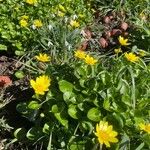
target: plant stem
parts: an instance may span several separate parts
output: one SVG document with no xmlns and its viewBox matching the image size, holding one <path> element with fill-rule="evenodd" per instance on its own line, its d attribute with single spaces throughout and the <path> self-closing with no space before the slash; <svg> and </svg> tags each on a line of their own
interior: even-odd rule
<svg viewBox="0 0 150 150">
<path fill-rule="evenodd" d="M 78 122 L 78 124 L 75 130 L 73 135 L 75 135 L 77 131 L 80 124 Z"/>
<path fill-rule="evenodd" d="M 51 146 L 52 138 L 52 130 L 50 133 L 49 141 L 48 145 L 47 150 L 51 150 Z"/>
<path fill-rule="evenodd" d="M 100 149 L 98 150 L 102 150 L 103 146 L 103 144 L 100 144 Z"/>
<path fill-rule="evenodd" d="M 95 74 L 95 70 L 94 66 L 91 66 L 92 72 L 92 76 L 93 78 Z"/>
<path fill-rule="evenodd" d="M 131 67 L 129 67 L 129 71 L 131 75 L 132 85 L 132 100 L 133 106 L 133 110 L 135 110 L 136 104 L 135 91 L 135 82 L 134 75 L 133 71 Z"/>
</svg>

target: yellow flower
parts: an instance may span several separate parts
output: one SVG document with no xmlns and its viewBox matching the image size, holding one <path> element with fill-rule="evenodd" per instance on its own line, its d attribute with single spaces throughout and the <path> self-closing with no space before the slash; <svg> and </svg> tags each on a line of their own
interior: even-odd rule
<svg viewBox="0 0 150 150">
<path fill-rule="evenodd" d="M 93 65 L 98 61 L 92 57 L 88 55 L 85 57 L 85 62 L 89 65 Z"/>
<path fill-rule="evenodd" d="M 36 21 L 35 19 L 33 23 L 35 27 L 42 27 L 43 25 L 43 24 L 40 20 L 36 19 Z"/>
<path fill-rule="evenodd" d="M 66 9 L 64 7 L 64 5 L 63 7 L 60 3 L 58 6 L 61 11 L 66 12 Z"/>
<path fill-rule="evenodd" d="M 131 45 L 130 44 L 129 42 L 128 44 L 128 39 L 124 39 L 124 37 L 120 36 L 119 35 L 118 41 L 119 39 L 119 43 L 123 46 Z"/>
<path fill-rule="evenodd" d="M 146 124 L 140 123 L 142 124 L 139 124 L 140 129 L 143 130 L 149 134 L 150 134 L 150 123 Z"/>
<path fill-rule="evenodd" d="M 65 13 L 64 13 L 60 11 L 58 11 L 58 16 L 60 17 L 64 17 Z"/>
<path fill-rule="evenodd" d="M 131 62 L 135 62 L 139 60 L 139 57 L 134 54 L 131 52 L 129 53 L 125 53 L 125 56 L 127 60 Z"/>
<path fill-rule="evenodd" d="M 70 23 L 71 26 L 77 28 L 80 26 L 79 22 L 78 22 L 75 20 L 71 20 Z"/>
<path fill-rule="evenodd" d="M 77 15 L 80 17 L 78 18 L 82 18 L 86 17 L 82 14 Z"/>
<path fill-rule="evenodd" d="M 44 54 L 40 53 L 39 56 L 35 56 L 36 59 L 42 62 L 46 62 L 50 61 L 50 57 L 46 54 Z"/>
<path fill-rule="evenodd" d="M 85 58 L 86 54 L 84 51 L 79 50 L 75 51 L 75 52 L 74 56 L 78 58 L 83 59 Z"/>
<path fill-rule="evenodd" d="M 37 0 L 26 0 L 26 3 L 33 5 L 37 3 Z"/>
<path fill-rule="evenodd" d="M 30 84 L 34 90 L 36 94 L 44 95 L 46 91 L 50 90 L 48 89 L 50 85 L 51 80 L 48 76 L 44 75 L 41 76 L 37 77 L 35 81 L 34 80 L 30 80 Z"/>
<path fill-rule="evenodd" d="M 19 21 L 19 22 L 22 28 L 23 27 L 27 27 L 28 23 L 26 20 L 22 19 Z"/>
<path fill-rule="evenodd" d="M 117 48 L 119 49 L 114 49 L 114 51 L 116 54 L 121 53 L 122 53 L 122 52 L 121 48 Z"/>
<path fill-rule="evenodd" d="M 99 143 L 103 145 L 104 144 L 108 147 L 110 147 L 110 142 L 113 143 L 119 142 L 117 141 L 119 140 L 115 137 L 119 134 L 115 131 L 113 131 L 113 129 L 112 125 L 108 125 L 108 122 L 102 121 L 100 121 L 100 123 L 96 125 L 96 132 L 95 134 L 98 138 Z"/>
<path fill-rule="evenodd" d="M 29 16 L 24 15 L 20 17 L 23 18 L 21 19 L 28 20 Z"/>
<path fill-rule="evenodd" d="M 140 18 L 144 21 L 148 20 L 147 19 L 147 16 L 144 11 L 142 11 L 139 16 L 140 16 Z"/>
<path fill-rule="evenodd" d="M 146 52 L 143 50 L 139 50 L 139 55 L 142 57 L 146 56 Z"/>
</svg>

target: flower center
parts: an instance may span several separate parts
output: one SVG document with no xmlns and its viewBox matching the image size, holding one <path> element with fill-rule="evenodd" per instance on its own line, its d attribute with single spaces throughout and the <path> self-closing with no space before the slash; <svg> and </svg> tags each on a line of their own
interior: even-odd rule
<svg viewBox="0 0 150 150">
<path fill-rule="evenodd" d="M 109 136 L 107 132 L 103 131 L 101 132 L 101 136 L 104 141 L 107 140 L 108 140 Z"/>
<path fill-rule="evenodd" d="M 42 85 L 40 85 L 38 84 L 36 88 L 36 90 L 41 92 L 42 91 L 44 90 Z"/>
</svg>

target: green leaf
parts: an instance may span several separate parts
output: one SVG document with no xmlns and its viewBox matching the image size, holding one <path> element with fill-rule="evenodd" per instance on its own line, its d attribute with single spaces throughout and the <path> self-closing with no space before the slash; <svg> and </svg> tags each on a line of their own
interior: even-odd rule
<svg viewBox="0 0 150 150">
<path fill-rule="evenodd" d="M 103 103 L 104 110 L 105 109 L 109 111 L 110 109 L 110 103 L 109 98 L 106 98 Z"/>
<path fill-rule="evenodd" d="M 26 137 L 31 140 L 37 140 L 42 137 L 43 134 L 41 130 L 38 128 L 32 127 L 34 128 L 32 128 L 27 132 Z"/>
<path fill-rule="evenodd" d="M 129 93 L 130 89 L 130 87 L 127 81 L 123 79 L 120 79 L 117 89 L 119 91 L 120 91 L 121 94 L 124 94 Z"/>
<path fill-rule="evenodd" d="M 67 103 L 69 101 L 72 95 L 72 92 L 66 92 L 63 94 L 63 98 Z"/>
<path fill-rule="evenodd" d="M 86 84 L 85 87 L 88 87 L 89 90 L 95 90 L 93 89 L 97 90 L 96 89 L 97 82 L 95 78 L 91 78 L 87 80 L 85 84 Z"/>
<path fill-rule="evenodd" d="M 82 141 L 78 142 L 75 142 L 70 145 L 69 150 L 85 150 L 85 143 Z"/>
<path fill-rule="evenodd" d="M 73 104 L 69 105 L 68 113 L 72 118 L 77 119 L 78 119 L 77 114 L 77 109 L 76 105 L 71 105 Z"/>
<path fill-rule="evenodd" d="M 58 85 L 59 83 L 59 88 L 61 92 L 65 93 L 66 92 L 72 92 L 73 88 L 73 84 L 72 84 L 69 82 L 65 80 L 63 80 L 59 81 Z"/>
<path fill-rule="evenodd" d="M 124 133 L 123 137 L 122 135 L 122 140 L 120 141 L 120 145 L 119 150 L 123 150 L 130 149 L 130 139 L 126 133 Z"/>
<path fill-rule="evenodd" d="M 27 114 L 28 112 L 28 107 L 26 106 L 28 106 L 26 102 L 22 102 L 24 103 L 19 103 L 16 107 L 17 111 L 23 114 Z"/>
<path fill-rule="evenodd" d="M 20 51 L 16 50 L 15 53 L 17 56 L 21 56 L 25 54 L 25 52 L 24 51 Z"/>
<path fill-rule="evenodd" d="M 11 37 L 8 31 L 5 31 L 1 32 L 1 37 L 5 39 L 10 40 L 11 38 Z"/>
<path fill-rule="evenodd" d="M 148 145 L 150 148 L 150 138 L 149 133 L 148 135 L 147 133 L 143 135 L 143 139 L 144 143 Z"/>
<path fill-rule="evenodd" d="M 111 78 L 110 74 L 106 71 L 103 71 L 99 73 L 99 75 L 101 79 L 103 84 L 106 85 L 110 85 L 111 79 Z"/>
<path fill-rule="evenodd" d="M 50 129 L 49 131 L 49 125 L 46 123 L 45 123 L 43 128 L 43 132 L 47 134 L 49 134 Z"/>
<path fill-rule="evenodd" d="M 22 113 L 24 117 L 25 117 L 31 121 L 35 121 L 36 117 L 38 113 L 38 110 L 35 110 L 28 108 L 28 106 L 27 102 L 22 102 L 24 103 L 19 103 L 16 108 L 18 112 Z"/>
<path fill-rule="evenodd" d="M 134 150 L 142 150 L 142 148 L 143 148 L 145 144 L 143 143 L 142 143 Z"/>
<path fill-rule="evenodd" d="M 91 108 L 88 112 L 87 115 L 88 119 L 93 120 L 91 121 L 96 121 L 96 122 L 100 121 L 101 117 L 101 112 L 100 111 L 97 107 L 93 107 L 95 108 Z"/>
<path fill-rule="evenodd" d="M 19 43 L 15 43 L 15 45 L 19 50 L 23 49 L 22 44 L 21 42 L 17 42 Z"/>
<path fill-rule="evenodd" d="M 15 138 L 18 138 L 16 139 L 21 140 L 25 138 L 26 130 L 23 128 L 19 128 L 15 130 L 14 134 Z"/>
<path fill-rule="evenodd" d="M 91 122 L 87 121 L 83 121 L 82 124 L 82 126 L 84 129 L 89 131 L 89 134 L 92 133 L 94 127 L 93 126 Z"/>
<path fill-rule="evenodd" d="M 68 129 L 68 120 L 60 115 L 62 114 L 60 113 L 56 113 L 54 114 L 58 121 L 64 126 Z"/>
<path fill-rule="evenodd" d="M 53 95 L 51 91 L 48 91 L 46 96 L 46 100 L 49 100 L 53 98 Z"/>
<path fill-rule="evenodd" d="M 45 123 L 43 128 L 42 131 L 47 134 L 49 134 L 51 131 L 53 126 L 52 123 L 48 122 L 49 123 Z"/>
<path fill-rule="evenodd" d="M 51 111 L 54 113 L 58 113 L 59 111 L 58 105 L 54 104 L 56 105 L 53 105 Z"/>
<path fill-rule="evenodd" d="M 75 73 L 74 73 L 77 78 L 84 77 L 86 76 L 86 71 L 84 67 L 78 67 L 77 69 L 76 67 Z"/>
<path fill-rule="evenodd" d="M 35 135 L 31 132 L 33 132 L 32 129 L 32 127 L 27 133 L 26 135 L 28 139 L 33 140 L 35 140 Z"/>
<path fill-rule="evenodd" d="M 16 78 L 20 79 L 24 78 L 25 75 L 23 71 L 19 71 L 15 72 L 15 74 Z"/>
<path fill-rule="evenodd" d="M 7 50 L 7 46 L 6 46 L 2 44 L 0 44 L 0 50 L 8 51 Z"/>
<path fill-rule="evenodd" d="M 86 87 L 85 84 L 85 79 L 82 79 L 82 77 L 79 81 L 81 87 L 85 88 Z"/>
<path fill-rule="evenodd" d="M 132 104 L 131 96 L 126 94 L 127 95 L 122 95 L 121 100 L 122 102 L 126 104 L 126 106 L 130 106 L 131 108 Z"/>
<path fill-rule="evenodd" d="M 116 120 L 117 125 L 115 125 L 119 127 L 117 128 L 121 127 L 119 128 L 123 128 L 124 124 L 123 116 L 119 113 L 113 113 L 112 116 L 113 119 L 114 117 L 114 122 Z"/>
<path fill-rule="evenodd" d="M 28 104 L 28 108 L 32 109 L 37 110 L 40 108 L 40 104 L 36 101 L 32 101 Z"/>
</svg>

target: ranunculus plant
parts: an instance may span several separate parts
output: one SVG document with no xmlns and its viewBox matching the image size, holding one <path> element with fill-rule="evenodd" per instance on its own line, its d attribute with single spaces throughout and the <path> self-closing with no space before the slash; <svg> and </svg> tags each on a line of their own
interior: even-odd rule
<svg viewBox="0 0 150 150">
<path fill-rule="evenodd" d="M 143 60 L 136 54 L 132 53 L 132 55 L 130 53 L 123 54 L 118 58 L 118 54 L 112 58 L 100 58 L 79 50 L 75 52 L 73 60 L 69 63 L 60 64 L 56 64 L 52 62 L 47 67 L 45 71 L 45 75 L 38 75 L 35 81 L 31 79 L 30 83 L 35 93 L 29 101 L 18 104 L 17 109 L 23 116 L 29 119 L 33 123 L 31 128 L 29 129 L 20 128 L 16 130 L 14 135 L 17 140 L 22 140 L 36 142 L 43 142 L 45 148 L 49 149 L 97 149 L 106 147 L 112 149 L 132 149 L 150 149 L 149 139 L 150 141 L 149 132 L 150 131 L 149 124 L 149 93 L 150 79 L 149 72 L 150 74 L 149 65 L 145 64 Z M 130 54 L 131 56 L 126 56 Z"/>
</svg>

